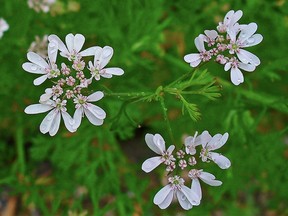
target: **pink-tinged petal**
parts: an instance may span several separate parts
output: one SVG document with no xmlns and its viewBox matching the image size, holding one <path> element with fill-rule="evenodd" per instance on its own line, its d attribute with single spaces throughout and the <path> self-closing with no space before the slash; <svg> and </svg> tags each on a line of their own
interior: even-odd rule
<svg viewBox="0 0 288 216">
<path fill-rule="evenodd" d="M 168 197 L 170 197 L 171 195 L 169 196 L 170 192 L 172 192 L 172 194 L 173 195 L 173 190 L 171 186 L 169 185 L 171 184 L 168 184 L 159 191 L 157 193 L 154 197 L 153 202 L 154 204 L 158 205 L 162 203 L 163 203 L 164 200 Z M 171 200 L 169 204 L 172 202 L 173 196 L 172 195 L 172 198 L 171 199 Z"/>
<path fill-rule="evenodd" d="M 198 178 L 194 178 L 196 179 L 192 179 L 191 190 L 195 193 L 196 193 L 199 198 L 200 201 L 202 198 L 202 192 L 200 183 Z"/>
<path fill-rule="evenodd" d="M 201 135 L 200 136 L 202 147 L 204 148 L 208 142 L 212 139 L 212 137 L 209 133 L 208 131 L 203 131 Z"/>
<path fill-rule="evenodd" d="M 40 125 L 40 131 L 44 134 L 48 132 L 49 130 L 50 132 L 50 129 L 55 117 L 59 111 L 55 109 L 54 109 L 50 111 L 42 121 Z"/>
<path fill-rule="evenodd" d="M 27 62 L 23 64 L 22 63 L 22 68 L 26 71 L 30 73 L 39 74 L 46 74 L 45 70 L 39 66 L 33 63 Z"/>
<path fill-rule="evenodd" d="M 241 71 L 237 68 L 232 68 L 230 74 L 231 82 L 235 85 L 239 85 L 239 84 L 244 82 L 244 77 Z"/>
<path fill-rule="evenodd" d="M 246 63 L 250 63 L 256 66 L 260 65 L 260 59 L 255 55 L 250 52 L 243 49 L 239 49 L 239 52 L 237 52 L 237 56 L 240 60 L 242 62 L 248 64 Z"/>
<path fill-rule="evenodd" d="M 176 191 L 177 198 L 181 207 L 186 210 L 188 210 L 192 208 L 193 206 L 189 201 L 183 192 L 179 190 Z"/>
<path fill-rule="evenodd" d="M 158 208 L 165 209 L 171 204 L 171 203 L 173 199 L 174 195 L 174 191 L 172 190 L 171 190 L 164 200 L 163 201 L 163 202 L 158 205 L 160 207 Z"/>
<path fill-rule="evenodd" d="M 207 36 L 209 39 L 214 40 L 218 37 L 218 35 L 217 31 L 213 30 L 205 30 L 204 32 Z"/>
<path fill-rule="evenodd" d="M 234 25 L 238 20 L 242 17 L 243 13 L 241 10 L 239 10 L 235 12 L 231 18 L 229 25 L 230 26 Z"/>
<path fill-rule="evenodd" d="M 109 46 L 107 46 L 103 47 L 100 63 L 100 67 L 101 69 L 105 67 L 108 63 L 112 57 L 113 55 L 113 48 Z"/>
<path fill-rule="evenodd" d="M 51 62 L 56 63 L 57 56 L 58 50 L 58 45 L 56 41 L 51 41 L 50 43 L 49 41 L 48 48 L 48 57 L 50 61 Z"/>
<path fill-rule="evenodd" d="M 163 138 L 160 134 L 155 134 L 153 138 L 153 142 L 155 143 L 155 146 L 157 146 L 159 150 L 163 153 L 163 151 L 167 150 L 166 149 L 165 144 L 165 142 Z"/>
<path fill-rule="evenodd" d="M 154 139 L 154 135 L 152 134 L 146 134 L 145 137 L 145 141 L 149 148 L 156 153 L 160 155 L 162 155 L 163 151 L 160 149 L 159 148 L 154 142 L 153 137 Z"/>
<path fill-rule="evenodd" d="M 91 56 L 95 55 L 96 51 L 96 50 L 100 48 L 100 49 L 102 48 L 98 46 L 94 46 L 89 48 L 88 48 L 84 50 L 79 53 L 81 56 Z"/>
<path fill-rule="evenodd" d="M 124 74 L 124 71 L 120 68 L 105 68 L 105 73 L 119 76 Z"/>
<path fill-rule="evenodd" d="M 210 141 L 209 141 L 207 146 L 209 146 L 209 149 L 212 150 L 216 149 L 217 144 L 222 137 L 222 135 L 221 134 L 217 134 L 215 135 L 214 135 Z"/>
<path fill-rule="evenodd" d="M 89 121 L 94 125 L 98 126 L 103 124 L 104 120 L 102 119 L 97 118 L 96 116 L 87 109 L 84 109 L 84 112 Z"/>
<path fill-rule="evenodd" d="M 85 37 L 81 34 L 76 34 L 74 38 L 73 47 L 77 53 L 81 50 L 83 46 L 85 41 Z"/>
<path fill-rule="evenodd" d="M 195 45 L 199 52 L 201 52 L 205 51 L 204 42 L 203 37 L 199 36 L 197 37 L 196 37 L 194 41 Z"/>
<path fill-rule="evenodd" d="M 55 107 L 49 106 L 51 105 L 41 104 L 32 104 L 25 108 L 24 112 L 27 114 L 34 114 L 43 113 L 48 111 L 54 108 Z"/>
<path fill-rule="evenodd" d="M 192 54 L 188 54 L 184 56 L 184 61 L 188 63 L 190 63 L 191 67 L 196 67 L 201 63 L 201 59 L 200 54 L 196 53 L 198 54 L 193 53 Z"/>
<path fill-rule="evenodd" d="M 215 176 L 207 172 L 201 172 L 200 176 L 199 177 L 203 182 L 211 186 L 219 186 L 223 183 L 221 181 L 217 180 L 215 180 Z"/>
<path fill-rule="evenodd" d="M 104 110 L 101 108 L 93 104 L 89 103 L 87 103 L 87 108 L 93 115 L 99 119 L 104 119 L 106 118 L 106 114 Z"/>
<path fill-rule="evenodd" d="M 33 63 L 45 69 L 45 68 L 49 68 L 49 66 L 47 62 L 39 55 L 33 52 L 28 52 L 27 55 L 28 60 Z"/>
<path fill-rule="evenodd" d="M 239 63 L 238 67 L 243 70 L 250 72 L 253 72 L 256 68 L 256 66 L 251 64 L 248 64 L 240 62 Z"/>
<path fill-rule="evenodd" d="M 84 112 L 83 107 L 80 107 L 76 109 L 74 113 L 73 120 L 74 118 L 74 125 L 73 127 L 77 129 L 80 125 L 82 120 L 83 114 Z"/>
<path fill-rule="evenodd" d="M 53 88 L 47 88 L 46 90 L 45 88 L 45 93 L 40 96 L 40 98 L 39 102 L 42 103 L 49 100 L 52 96 L 52 92 L 53 94 L 52 89 Z"/>
<path fill-rule="evenodd" d="M 168 153 L 171 154 L 172 154 L 173 150 L 174 152 L 175 147 L 176 146 L 173 145 L 169 146 L 169 148 L 167 150 Z"/>
<path fill-rule="evenodd" d="M 227 62 L 224 67 L 224 70 L 227 71 L 231 69 L 232 63 L 231 62 Z"/>
<path fill-rule="evenodd" d="M 256 32 L 257 28 L 257 24 L 255 23 L 251 23 L 249 24 L 242 29 L 239 35 L 238 40 L 242 42 L 243 41 L 247 40 L 249 38 Z"/>
<path fill-rule="evenodd" d="M 106 78 L 112 78 L 112 74 L 109 74 L 105 72 L 105 69 L 101 69 L 103 70 L 100 70 L 99 74 L 103 77 Z"/>
<path fill-rule="evenodd" d="M 70 34 L 66 35 L 65 39 L 66 45 L 68 49 L 69 53 L 72 53 L 74 48 L 74 36 L 71 32 Z"/>
<path fill-rule="evenodd" d="M 231 164 L 230 160 L 226 157 L 218 153 L 212 152 L 209 153 L 209 154 L 212 160 L 222 169 L 228 169 L 231 165 Z"/>
<path fill-rule="evenodd" d="M 103 69 L 101 68 L 100 68 L 101 58 L 103 50 L 104 49 L 100 47 L 96 47 L 94 51 L 95 51 L 94 56 L 94 66 L 98 68 L 99 69 Z"/>
<path fill-rule="evenodd" d="M 210 150 L 213 150 L 221 148 L 226 142 L 228 139 L 229 135 L 230 134 L 226 133 L 222 136 L 222 135 L 219 136 L 219 140 L 218 138 L 216 139 L 215 140 L 214 144 L 210 146 Z"/>
<path fill-rule="evenodd" d="M 191 189 L 184 185 L 181 188 L 182 193 L 183 193 L 191 204 L 194 205 L 198 206 L 199 205 L 201 200 L 199 196 Z"/>
<path fill-rule="evenodd" d="M 88 96 L 87 99 L 88 102 L 94 102 L 98 101 L 104 97 L 104 96 L 103 92 L 99 91 L 98 91 L 96 92 L 95 92 Z"/>
<path fill-rule="evenodd" d="M 53 42 L 57 43 L 57 46 L 60 51 L 66 54 L 70 53 L 69 52 L 66 47 L 65 45 L 60 38 L 56 35 L 53 34 L 48 36 L 48 40 L 49 42 Z"/>
<path fill-rule="evenodd" d="M 230 10 L 229 13 L 228 11 L 224 18 L 224 24 L 227 25 L 231 22 L 232 18 L 232 17 L 234 14 L 234 10 Z"/>
<path fill-rule="evenodd" d="M 262 42 L 263 38 L 264 37 L 260 34 L 254 34 L 254 35 L 247 39 L 241 47 L 249 47 L 257 45 L 261 42 Z"/>
<path fill-rule="evenodd" d="M 45 83 L 45 80 L 49 77 L 46 75 L 47 74 L 43 75 L 37 78 L 33 81 L 33 84 L 37 86 L 43 83 L 44 81 Z"/>
<path fill-rule="evenodd" d="M 163 162 L 164 161 L 162 161 L 160 156 L 155 156 L 157 157 L 153 157 L 148 159 L 143 162 L 142 166 L 142 170 L 146 172 L 147 173 L 152 171 L 153 170 Z"/>
<path fill-rule="evenodd" d="M 50 136 L 54 136 L 58 131 L 60 126 L 61 117 L 60 112 L 57 112 L 54 118 L 54 120 L 53 120 L 51 125 L 49 131 Z"/>
<path fill-rule="evenodd" d="M 63 112 L 61 112 L 65 126 L 68 130 L 68 131 L 73 132 L 75 132 L 77 129 L 78 128 L 74 126 L 75 122 L 75 120 L 66 112 L 61 111 Z"/>
</svg>

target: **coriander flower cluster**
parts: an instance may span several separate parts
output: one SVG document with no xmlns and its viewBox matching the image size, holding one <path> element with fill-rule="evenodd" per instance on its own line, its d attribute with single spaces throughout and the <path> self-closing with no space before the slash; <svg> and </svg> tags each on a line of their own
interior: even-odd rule
<svg viewBox="0 0 288 216">
<path fill-rule="evenodd" d="M 223 22 L 220 22 L 216 30 L 205 30 L 204 33 L 195 38 L 194 42 L 199 53 L 193 53 L 184 56 L 184 60 L 192 67 L 197 67 L 202 62 L 207 62 L 213 59 L 220 64 L 224 65 L 224 71 L 230 71 L 230 77 L 233 84 L 238 85 L 244 82 L 244 77 L 241 70 L 251 72 L 255 70 L 256 66 L 260 65 L 260 59 L 256 55 L 244 49 L 246 48 L 254 46 L 260 43 L 263 39 L 262 34 L 255 34 L 257 27 L 257 23 L 241 24 L 237 23 L 244 13 L 240 10 L 235 12 L 231 9 L 226 15 Z"/>
<path fill-rule="evenodd" d="M 0 18 L 0 38 L 2 38 L 4 32 L 8 30 L 9 28 L 9 26 L 7 22 L 2 18 Z"/>
<path fill-rule="evenodd" d="M 50 8 L 56 1 L 57 0 L 28 0 L 27 2 L 29 7 L 36 11 L 37 12 L 41 12 L 41 11 L 45 13 L 49 12 Z"/>
<path fill-rule="evenodd" d="M 89 121 L 94 125 L 98 126 L 103 124 L 106 114 L 104 110 L 98 106 L 92 104 L 102 99 L 104 95 L 100 90 L 92 93 L 87 89 L 92 82 L 96 82 L 103 78 L 110 78 L 114 75 L 123 75 L 124 71 L 120 68 L 112 67 L 107 69 L 106 66 L 112 57 L 113 53 L 112 47 L 107 46 L 103 47 L 95 46 L 89 48 L 81 51 L 85 41 L 84 35 L 78 34 L 68 34 L 65 39 L 65 43 L 56 35 L 52 35 L 48 36 L 48 47 L 47 49 L 48 57 L 44 58 L 40 55 L 34 52 L 28 52 L 27 57 L 29 61 L 21 65 L 26 72 L 41 75 L 32 82 L 37 86 L 48 80 L 52 81 L 52 86 L 46 89 L 44 93 L 40 97 L 39 104 L 32 104 L 25 108 L 25 113 L 30 114 L 36 114 L 50 111 L 40 124 L 40 130 L 43 134 L 48 133 L 52 136 L 56 134 L 59 128 L 61 119 L 62 118 L 67 129 L 71 132 L 75 132 L 80 125 L 83 117 L 86 116 Z M 94 56 L 94 61 L 85 62 L 86 56 Z M 72 117 L 68 111 L 68 107 L 74 109 L 74 113 Z M 58 51 L 62 61 L 57 63 L 58 56 Z"/>
<path fill-rule="evenodd" d="M 168 184 L 159 191 L 155 196 L 153 202 L 162 209 L 166 209 L 171 203 L 174 197 L 176 198 L 183 209 L 188 210 L 194 206 L 198 206 L 200 204 L 202 197 L 202 191 L 200 183 L 200 180 L 209 185 L 214 186 L 219 186 L 223 183 L 216 179 L 215 175 L 198 168 L 197 167 L 200 158 L 203 163 L 208 163 L 211 161 L 218 165 L 222 169 L 227 169 L 232 165 L 229 159 L 221 154 L 214 151 L 223 146 L 228 139 L 228 133 L 222 134 L 217 134 L 212 137 L 207 130 L 200 135 L 195 133 L 194 137 L 189 136 L 185 139 L 184 144 L 181 149 L 172 154 L 176 146 L 172 145 L 166 150 L 165 142 L 160 134 L 146 134 L 145 139 L 146 143 L 150 149 L 158 155 L 144 161 L 141 169 L 147 173 L 152 171 L 162 163 L 166 168 L 168 179 Z M 196 151 L 197 146 L 201 146 L 201 150 L 198 157 L 196 157 L 197 149 Z M 188 187 L 183 183 L 190 179 L 192 184 Z"/>
</svg>

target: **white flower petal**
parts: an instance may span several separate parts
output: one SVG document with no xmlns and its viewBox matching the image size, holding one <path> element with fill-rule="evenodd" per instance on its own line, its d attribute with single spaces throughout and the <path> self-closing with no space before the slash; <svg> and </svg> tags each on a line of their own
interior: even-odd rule
<svg viewBox="0 0 288 216">
<path fill-rule="evenodd" d="M 83 114 L 84 112 L 83 107 L 80 107 L 76 109 L 74 113 L 73 120 L 74 118 L 74 125 L 73 127 L 77 129 L 80 125 L 82 120 Z"/>
<path fill-rule="evenodd" d="M 59 111 L 55 109 L 54 109 L 50 111 L 42 121 L 40 125 L 40 131 L 44 134 L 48 132 L 49 130 L 50 132 L 50 129 L 55 117 Z"/>
<path fill-rule="evenodd" d="M 160 134 L 155 134 L 153 138 L 153 143 L 154 141 L 155 146 L 157 146 L 159 150 L 163 153 L 163 151 L 167 150 L 166 149 L 165 144 L 165 142 L 163 138 Z"/>
<path fill-rule="evenodd" d="M 212 174 L 207 172 L 203 172 L 203 170 L 200 174 L 199 178 L 204 182 L 209 185 L 214 186 L 219 186 L 223 183 L 221 181 L 217 180 L 215 180 L 215 176 Z"/>
<path fill-rule="evenodd" d="M 37 86 L 43 83 L 48 77 L 46 74 L 44 75 L 43 75 L 37 78 L 33 81 L 33 84 Z"/>
<path fill-rule="evenodd" d="M 219 136 L 219 140 L 217 136 L 217 140 L 216 138 L 214 144 L 212 145 L 211 146 L 210 150 L 213 150 L 221 148 L 226 142 L 228 139 L 229 135 L 230 134 L 226 133 L 222 136 L 220 133 L 220 136 L 217 134 Z M 216 135 L 212 138 L 213 139 Z"/>
<path fill-rule="evenodd" d="M 48 57 L 51 63 L 56 63 L 57 56 L 58 50 L 58 45 L 56 41 L 51 41 L 50 43 L 49 41 L 48 48 Z"/>
<path fill-rule="evenodd" d="M 66 47 L 65 45 L 60 38 L 56 35 L 53 34 L 48 36 L 48 40 L 49 42 L 53 42 L 57 43 L 57 46 L 60 51 L 66 54 L 70 53 L 69 52 Z"/>
<path fill-rule="evenodd" d="M 203 131 L 201 135 L 200 134 L 201 139 L 200 137 L 201 141 L 202 147 L 205 147 L 208 142 L 212 139 L 212 137 L 209 133 L 208 131 Z"/>
<path fill-rule="evenodd" d="M 200 183 L 198 178 L 194 178 L 196 179 L 192 179 L 191 190 L 195 193 L 196 193 L 200 200 L 202 199 L 202 192 Z"/>
<path fill-rule="evenodd" d="M 262 43 L 263 37 L 261 34 L 254 34 L 254 35 L 247 39 L 241 47 L 249 47 L 254 46 L 260 43 L 261 41 Z"/>
<path fill-rule="evenodd" d="M 104 97 L 104 96 L 103 92 L 99 91 L 97 91 L 93 93 L 87 97 L 87 101 L 90 102 L 94 102 L 98 101 Z"/>
<path fill-rule="evenodd" d="M 58 132 L 60 124 L 61 118 L 60 112 L 57 112 L 54 118 L 54 119 L 51 124 L 49 131 L 50 136 L 53 136 Z"/>
<path fill-rule="evenodd" d="M 169 146 L 169 148 L 167 150 L 168 153 L 171 154 L 172 154 L 173 150 L 174 152 L 175 147 L 176 146 L 173 145 Z"/>
<path fill-rule="evenodd" d="M 103 50 L 103 48 L 99 47 L 95 47 L 94 54 L 94 66 L 98 68 L 99 69 L 103 69 L 101 68 L 100 68 L 101 58 Z"/>
<path fill-rule="evenodd" d="M 253 72 L 256 68 L 256 66 L 251 64 L 248 64 L 240 62 L 239 63 L 238 67 L 241 68 L 241 69 L 249 72 Z"/>
<path fill-rule="evenodd" d="M 210 156 L 215 163 L 222 169 L 226 169 L 230 167 L 231 165 L 231 164 L 230 160 L 226 157 L 218 153 L 212 152 L 208 153 L 210 154 Z"/>
<path fill-rule="evenodd" d="M 224 22 L 222 22 L 226 25 L 227 25 L 231 22 L 232 18 L 232 17 L 234 14 L 234 10 L 230 10 L 229 13 L 228 11 L 224 18 Z"/>
<path fill-rule="evenodd" d="M 199 205 L 201 200 L 199 196 L 192 190 L 186 186 L 184 184 L 181 188 L 181 190 L 191 204 L 194 205 L 198 206 Z"/>
<path fill-rule="evenodd" d="M 229 25 L 230 26 L 234 25 L 239 19 L 240 21 L 241 16 L 242 18 L 243 12 L 240 10 L 239 10 L 235 12 L 231 18 Z"/>
<path fill-rule="evenodd" d="M 204 32 L 207 36 L 209 39 L 214 40 L 216 39 L 218 35 L 217 31 L 213 30 L 205 30 Z"/>
<path fill-rule="evenodd" d="M 101 108 L 93 104 L 89 103 L 87 103 L 87 108 L 93 115 L 99 119 L 104 119 L 106 118 L 106 114 L 104 110 Z"/>
<path fill-rule="evenodd" d="M 71 32 L 70 34 L 66 35 L 65 39 L 66 45 L 68 49 L 69 53 L 72 53 L 74 48 L 74 36 Z"/>
<path fill-rule="evenodd" d="M 164 161 L 162 161 L 160 156 L 155 156 L 157 157 L 153 157 L 148 159 L 143 162 L 142 166 L 142 170 L 146 172 L 147 173 L 152 171 L 153 170 L 163 162 Z"/>
<path fill-rule="evenodd" d="M 102 119 L 97 118 L 96 116 L 87 109 L 84 109 L 84 112 L 89 121 L 94 125 L 98 126 L 103 124 L 104 120 Z"/>
<path fill-rule="evenodd" d="M 176 191 L 177 198 L 179 202 L 179 203 L 183 209 L 188 210 L 192 208 L 193 206 L 189 201 L 183 192 L 179 190 Z"/>
<path fill-rule="evenodd" d="M 26 71 L 30 73 L 39 74 L 46 74 L 45 70 L 39 66 L 33 63 L 27 62 L 23 64 L 22 63 L 22 68 Z"/>
<path fill-rule="evenodd" d="M 100 67 L 101 69 L 105 67 L 108 63 L 112 57 L 113 55 L 113 48 L 109 46 L 105 46 L 104 48 L 103 46 L 100 62 Z"/>
<path fill-rule="evenodd" d="M 156 144 L 154 142 L 154 135 L 152 134 L 146 134 L 145 137 L 145 141 L 149 148 L 156 153 L 160 155 L 162 155 L 163 151 L 161 148 L 160 150 L 158 146 L 156 146 Z"/>
<path fill-rule="evenodd" d="M 260 59 L 255 55 L 250 52 L 243 49 L 239 49 L 239 52 L 237 52 L 237 56 L 240 60 L 241 61 L 244 63 L 250 63 L 256 66 L 260 65 Z"/>
<path fill-rule="evenodd" d="M 79 53 L 81 56 L 91 56 L 95 55 L 97 48 L 99 51 L 99 47 L 100 49 L 102 48 L 98 46 L 94 46 L 89 48 L 88 48 L 84 50 Z"/>
<path fill-rule="evenodd" d="M 196 37 L 194 41 L 195 45 L 199 52 L 201 52 L 205 51 L 204 42 L 203 37 L 199 36 L 197 37 Z"/>
<path fill-rule="evenodd" d="M 28 60 L 33 63 L 43 68 L 49 68 L 49 66 L 47 62 L 39 55 L 33 52 L 28 52 L 27 55 Z"/>
<path fill-rule="evenodd" d="M 106 73 L 119 76 L 124 74 L 124 72 L 121 68 L 117 68 L 113 67 L 115 68 L 105 68 L 105 73 Z"/>
<path fill-rule="evenodd" d="M 27 114 L 34 114 L 43 113 L 48 111 L 54 108 L 55 107 L 49 106 L 51 105 L 41 104 L 32 104 L 25 108 L 24 112 Z"/>
<path fill-rule="evenodd" d="M 73 45 L 73 49 L 78 53 L 80 51 L 83 46 L 85 41 L 85 37 L 81 34 L 76 34 L 74 38 Z"/>
<path fill-rule="evenodd" d="M 232 63 L 231 62 L 227 62 L 224 67 L 224 70 L 227 71 L 231 69 Z"/>
<path fill-rule="evenodd" d="M 162 203 L 163 203 L 164 200 L 168 197 L 171 198 L 171 197 L 170 197 L 171 195 L 169 196 L 170 192 L 172 192 L 172 194 L 173 195 L 173 191 L 171 186 L 169 185 L 171 184 L 168 184 L 159 191 L 157 193 L 154 197 L 153 202 L 154 204 L 158 205 Z M 171 200 L 169 204 L 172 202 L 173 197 L 174 196 L 172 196 Z M 168 204 L 167 208 L 169 206 Z"/>
<path fill-rule="evenodd" d="M 184 61 L 188 63 L 190 63 L 191 67 L 197 67 L 201 62 L 200 54 L 196 53 L 198 54 L 193 53 L 192 54 L 188 54 L 184 56 Z"/>
<path fill-rule="evenodd" d="M 230 74 L 231 82 L 235 85 L 239 85 L 239 84 L 244 82 L 244 77 L 241 71 L 237 68 L 232 68 Z"/>
<path fill-rule="evenodd" d="M 158 205 L 161 209 L 166 209 L 171 203 L 173 199 L 174 195 L 174 191 L 172 190 L 171 190 L 164 200 L 163 201 L 163 202 Z"/>
<path fill-rule="evenodd" d="M 209 146 L 209 149 L 212 150 L 216 149 L 217 144 L 222 137 L 222 135 L 221 134 L 217 134 L 215 135 L 214 135 L 210 141 L 209 141 L 207 146 Z"/>
<path fill-rule="evenodd" d="M 257 30 L 257 24 L 255 23 L 251 23 L 249 24 L 242 29 L 239 35 L 238 40 L 242 41 L 241 42 L 246 40 L 252 36 Z"/>
<path fill-rule="evenodd" d="M 68 131 L 73 132 L 75 132 L 77 129 L 78 128 L 74 126 L 75 122 L 73 118 L 66 112 L 61 111 L 63 112 L 61 112 L 65 126 L 68 130 Z"/>
</svg>

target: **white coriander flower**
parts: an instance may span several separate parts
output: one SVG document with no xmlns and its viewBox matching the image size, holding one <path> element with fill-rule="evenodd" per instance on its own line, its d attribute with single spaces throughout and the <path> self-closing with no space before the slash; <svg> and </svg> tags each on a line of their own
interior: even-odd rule
<svg viewBox="0 0 288 216">
<path fill-rule="evenodd" d="M 4 32 L 8 30 L 9 28 L 9 26 L 7 22 L 2 18 L 0 18 L 0 38 L 2 38 Z"/>
<path fill-rule="evenodd" d="M 202 62 L 200 61 L 206 62 L 204 61 L 208 61 L 211 59 L 211 55 L 209 51 L 206 51 L 205 47 L 204 46 L 204 38 L 201 34 L 200 36 L 196 37 L 194 41 L 196 47 L 199 52 L 200 53 L 194 53 L 185 55 L 184 58 L 185 62 L 189 63 L 191 67 L 196 67 Z"/>
<path fill-rule="evenodd" d="M 225 16 L 223 22 L 219 22 L 219 26 L 218 24 L 217 29 L 220 33 L 224 33 L 227 32 L 237 24 L 237 21 L 242 17 L 243 13 L 241 10 L 239 10 L 235 12 L 234 10 L 230 10 Z"/>
<path fill-rule="evenodd" d="M 95 53 L 97 46 L 91 47 L 85 50 L 80 52 L 83 46 L 85 41 L 85 37 L 81 34 L 72 35 L 71 33 L 67 35 L 65 39 L 66 45 L 62 42 L 62 41 L 58 36 L 53 34 L 48 36 L 48 38 L 49 42 L 53 42 L 57 44 L 60 51 L 60 55 L 64 57 L 69 59 L 71 61 L 78 60 L 82 58 L 80 57 L 87 56 L 93 56 Z"/>
<path fill-rule="evenodd" d="M 77 128 L 80 126 L 82 118 L 85 114 L 89 121 L 94 125 L 102 125 L 106 115 L 105 111 L 99 107 L 89 102 L 94 102 L 98 101 L 103 98 L 104 94 L 100 91 L 98 91 L 88 96 L 84 96 L 80 94 L 78 95 L 74 98 L 74 102 L 76 105 L 75 107 L 76 109 L 73 117 L 75 122 L 74 127 Z"/>
<path fill-rule="evenodd" d="M 203 136 L 202 148 L 203 148 L 200 154 L 200 156 L 203 162 L 205 162 L 209 160 L 211 160 L 217 164 L 221 169 L 226 169 L 230 167 L 231 165 L 231 163 L 229 159 L 222 155 L 218 153 L 211 151 L 218 149 L 224 145 L 228 139 L 228 133 L 222 134 L 224 135 L 218 134 L 217 134 L 212 137 L 211 136 L 208 131 L 204 131 L 201 135 L 202 138 Z"/>
<path fill-rule="evenodd" d="M 186 151 L 187 154 L 194 155 L 196 152 L 196 146 L 201 145 L 201 135 L 197 136 L 198 132 L 196 130 L 194 137 L 190 136 L 186 137 L 184 143 Z"/>
<path fill-rule="evenodd" d="M 218 35 L 217 31 L 213 30 L 206 30 L 204 31 L 205 35 L 201 34 L 202 39 L 203 37 L 204 42 L 206 42 L 207 43 L 209 47 L 214 45 L 218 36 Z"/>
<path fill-rule="evenodd" d="M 114 75 L 115 75 L 119 76 L 124 74 L 124 71 L 120 68 L 113 67 L 111 68 L 104 68 L 108 63 L 112 57 L 113 55 L 113 48 L 109 46 L 106 46 L 102 48 L 101 47 L 97 47 L 95 51 L 94 61 L 93 65 L 91 61 L 89 63 L 89 68 L 87 68 L 91 71 L 92 77 L 93 77 L 97 80 L 100 80 L 100 76 L 104 77 L 105 78 L 110 78 Z"/>
<path fill-rule="evenodd" d="M 221 181 L 217 180 L 215 180 L 215 176 L 207 172 L 203 172 L 203 170 L 201 170 L 193 169 L 189 171 L 188 175 L 192 180 L 192 182 L 191 187 L 192 191 L 196 193 L 200 200 L 202 199 L 202 192 L 199 179 L 200 179 L 205 183 L 212 186 L 219 186 L 223 183 Z"/>
<path fill-rule="evenodd" d="M 191 189 L 184 185 L 184 179 L 179 177 L 180 176 L 175 176 L 173 177 L 169 177 L 168 182 L 169 180 L 169 184 L 162 188 L 155 196 L 153 200 L 154 204 L 158 205 L 161 209 L 165 209 L 170 205 L 172 201 L 174 196 L 176 196 L 180 204 L 183 209 L 187 210 L 191 209 L 194 205 L 197 206 L 200 204 L 200 199 L 195 192 L 194 193 Z"/>
<path fill-rule="evenodd" d="M 168 166 L 173 162 L 175 161 L 175 159 L 172 154 L 173 150 L 175 149 L 175 145 L 171 145 L 166 152 L 165 142 L 161 135 L 159 134 L 151 135 L 153 134 L 146 134 L 145 137 L 146 144 L 147 144 L 149 148 L 160 156 L 153 157 L 148 159 L 143 162 L 142 166 L 142 170 L 146 172 L 147 173 L 151 171 L 161 164 L 162 163 L 163 163 Z"/>
<path fill-rule="evenodd" d="M 43 83 L 47 78 L 52 78 L 56 77 L 60 75 L 60 71 L 57 67 L 56 63 L 57 53 L 57 44 L 53 42 L 52 42 L 48 44 L 48 62 L 39 55 L 33 52 L 29 52 L 27 53 L 27 57 L 30 62 L 27 62 L 22 65 L 22 68 L 26 71 L 30 73 L 38 74 L 42 74 L 43 75 L 39 77 L 34 80 L 34 85 L 39 85 Z"/>
<path fill-rule="evenodd" d="M 29 106 L 25 108 L 24 112 L 27 114 L 34 114 L 43 113 L 49 111 L 50 111 L 40 124 L 40 131 L 44 134 L 48 132 L 49 132 L 50 136 L 54 136 L 57 132 L 59 129 L 61 119 L 61 115 L 64 121 L 64 123 L 66 127 L 70 132 L 74 132 L 76 131 L 73 126 L 74 122 L 74 121 L 71 116 L 67 113 L 66 105 L 67 101 L 65 100 L 61 101 L 60 99 L 55 100 L 57 101 L 49 100 L 44 103 L 36 104 L 29 105 Z"/>
</svg>

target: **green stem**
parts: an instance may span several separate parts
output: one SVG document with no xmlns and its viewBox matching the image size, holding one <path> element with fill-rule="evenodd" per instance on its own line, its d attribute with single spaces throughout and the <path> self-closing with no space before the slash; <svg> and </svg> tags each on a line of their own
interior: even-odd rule
<svg viewBox="0 0 288 216">
<path fill-rule="evenodd" d="M 172 131 L 169 120 L 167 113 L 168 108 L 167 110 L 164 100 L 164 98 L 162 96 L 160 97 L 159 98 L 163 112 L 164 120 L 165 120 L 169 135 L 172 142 L 173 143 L 175 143 L 175 141 Z"/>
<path fill-rule="evenodd" d="M 122 93 L 108 92 L 104 92 L 105 97 L 106 96 L 127 97 L 144 97 L 148 96 L 152 94 L 153 94 L 155 93 L 149 92 L 138 92 L 126 93 Z"/>
</svg>

